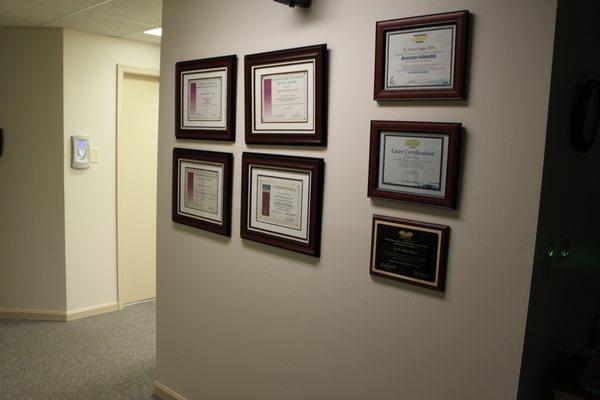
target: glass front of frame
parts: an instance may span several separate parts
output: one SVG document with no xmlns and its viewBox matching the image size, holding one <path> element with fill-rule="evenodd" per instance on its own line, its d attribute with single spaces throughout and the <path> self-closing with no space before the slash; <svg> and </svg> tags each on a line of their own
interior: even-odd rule
<svg viewBox="0 0 600 400">
<path fill-rule="evenodd" d="M 375 220 L 374 225 L 372 243 L 373 248 L 371 264 L 371 271 L 383 276 L 394 278 L 427 286 L 438 287 L 440 278 L 440 262 L 441 258 L 440 231 L 394 222 Z"/>
<path fill-rule="evenodd" d="M 222 130 L 226 130 L 227 126 L 227 68 L 217 68 L 197 71 L 186 71 L 181 73 L 182 113 L 181 124 L 181 128 L 193 128 Z"/>
<path fill-rule="evenodd" d="M 263 133 L 315 134 L 315 59 L 306 61 L 279 63 L 256 66 L 252 66 L 252 132 Z"/>
<path fill-rule="evenodd" d="M 426 133 L 418 133 L 382 131 L 379 138 L 379 159 L 377 183 L 377 189 L 395 192 L 440 198 L 446 198 L 447 165 L 450 135 L 434 135 Z"/>
<path fill-rule="evenodd" d="M 180 215 L 219 224 L 223 224 L 223 200 L 222 195 L 224 168 L 224 164 L 201 162 L 181 158 L 178 162 L 178 207 L 177 211 Z"/>
<path fill-rule="evenodd" d="M 456 25 L 451 24 L 437 27 L 421 28 L 387 32 L 385 36 L 385 67 L 384 90 L 409 90 L 422 89 L 426 90 L 453 89 L 454 83 Z"/>
<path fill-rule="evenodd" d="M 248 230 L 267 234 L 307 244 L 309 240 L 309 222 L 311 179 L 311 172 L 307 171 L 284 169 L 277 169 L 250 164 L 248 168 L 250 183 L 248 187 Z"/>
</svg>

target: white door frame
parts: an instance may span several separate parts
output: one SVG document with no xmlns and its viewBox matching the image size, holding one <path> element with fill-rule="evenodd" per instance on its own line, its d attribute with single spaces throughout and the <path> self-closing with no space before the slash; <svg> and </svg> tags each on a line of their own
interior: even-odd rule
<svg viewBox="0 0 600 400">
<path fill-rule="evenodd" d="M 123 173 L 122 169 L 124 153 L 123 148 L 122 110 L 123 104 L 122 98 L 123 94 L 123 82 L 126 74 L 133 75 L 159 78 L 159 70 L 139 68 L 122 65 L 117 65 L 117 108 L 116 147 L 116 178 L 117 186 L 116 190 L 117 222 L 116 221 L 117 229 L 116 235 L 117 241 L 117 298 L 119 310 L 122 310 L 124 306 L 123 299 L 123 275 L 122 267 L 123 245 L 123 222 L 124 218 L 123 213 Z"/>
</svg>

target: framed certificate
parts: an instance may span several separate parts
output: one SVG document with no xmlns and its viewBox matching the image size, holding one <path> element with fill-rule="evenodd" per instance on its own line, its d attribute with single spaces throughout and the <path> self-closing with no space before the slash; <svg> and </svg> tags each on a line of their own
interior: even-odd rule
<svg viewBox="0 0 600 400">
<path fill-rule="evenodd" d="M 392 279 L 444 292 L 444 289 L 448 243 L 450 228 L 446 226 L 412 221 L 378 215 L 374 215 L 372 226 L 371 258 L 369 271 L 371 275 Z"/>
<path fill-rule="evenodd" d="M 468 18 L 468 10 L 448 13 L 431 15 L 377 22 L 376 27 L 376 44 L 374 100 L 448 99 L 464 99 L 466 82 L 466 49 Z"/>
<path fill-rule="evenodd" d="M 223 57 L 177 62 L 176 67 L 176 108 L 175 112 L 176 118 L 175 132 L 177 138 L 210 140 L 235 141 L 235 104 L 237 56 L 233 55 Z"/>
<path fill-rule="evenodd" d="M 320 257 L 320 244 L 324 163 L 323 159 L 251 153 L 244 153 L 242 163 L 241 237 L 247 239 L 316 257 Z"/>
<path fill-rule="evenodd" d="M 327 45 L 320 45 L 249 55 L 245 57 L 245 132 L 246 144 L 277 144 L 322 146 L 326 144 L 326 123 L 327 53 Z"/>
<path fill-rule="evenodd" d="M 402 122 L 395 121 L 371 121 L 368 197 L 381 198 L 410 203 L 416 203 L 454 209 L 456 205 L 460 139 L 462 125 L 457 123 Z"/>
<path fill-rule="evenodd" d="M 233 155 L 229 153 L 213 152 L 179 148 L 174 148 L 173 154 L 172 221 L 227 236 L 231 236 L 231 199 Z"/>
</svg>

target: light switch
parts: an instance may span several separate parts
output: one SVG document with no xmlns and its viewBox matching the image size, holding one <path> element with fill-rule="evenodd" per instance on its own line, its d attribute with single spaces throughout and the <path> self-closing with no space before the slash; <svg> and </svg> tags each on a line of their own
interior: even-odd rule
<svg viewBox="0 0 600 400">
<path fill-rule="evenodd" d="M 90 150 L 90 162 L 93 163 L 99 163 L 100 161 L 100 149 L 97 147 L 91 147 Z"/>
</svg>

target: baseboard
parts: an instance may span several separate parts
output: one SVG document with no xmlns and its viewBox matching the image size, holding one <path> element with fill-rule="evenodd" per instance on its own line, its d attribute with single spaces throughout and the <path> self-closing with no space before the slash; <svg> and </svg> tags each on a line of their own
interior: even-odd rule
<svg viewBox="0 0 600 400">
<path fill-rule="evenodd" d="M 108 303 L 87 307 L 66 312 L 66 321 L 71 321 L 92 316 L 98 315 L 115 311 L 119 310 L 119 306 L 117 302 Z"/>
<path fill-rule="evenodd" d="M 160 383 L 154 380 L 153 388 L 153 392 L 154 396 L 159 398 L 161 400 L 188 400 L 171 389 Z"/>
<path fill-rule="evenodd" d="M 33 320 L 56 321 L 71 321 L 83 318 L 106 313 L 116 311 L 118 310 L 118 302 L 111 302 L 94 306 L 68 311 L 41 310 L 27 309 L 22 309 L 0 308 L 0 319 L 20 319 Z"/>
<path fill-rule="evenodd" d="M 43 310 L 23 309 L 0 308 L 0 319 L 22 319 L 33 320 L 56 321 L 66 321 L 66 312 L 62 311 Z"/>
</svg>

